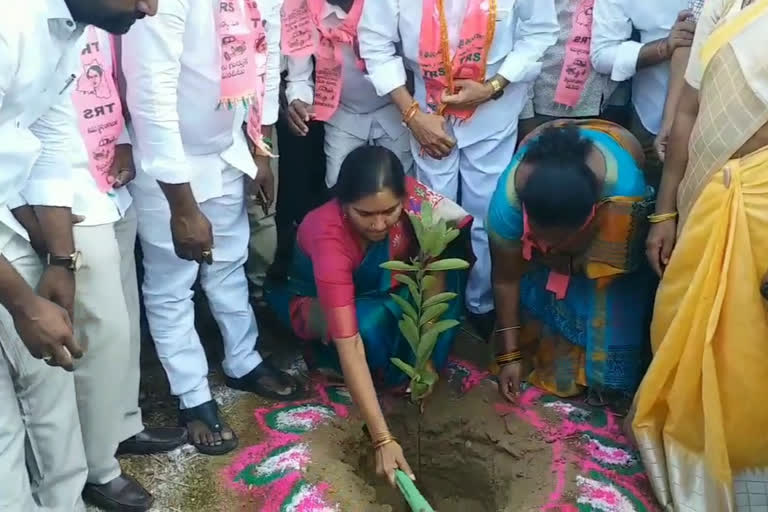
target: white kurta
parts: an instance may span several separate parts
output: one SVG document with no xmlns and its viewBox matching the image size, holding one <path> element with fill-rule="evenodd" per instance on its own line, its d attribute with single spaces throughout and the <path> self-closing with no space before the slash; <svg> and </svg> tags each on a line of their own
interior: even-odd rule
<svg viewBox="0 0 768 512">
<path fill-rule="evenodd" d="M 528 89 L 541 70 L 540 60 L 547 48 L 556 42 L 559 29 L 553 0 L 498 0 L 495 36 L 488 59 L 486 79 L 499 74 L 511 82 L 502 96 L 480 106 L 469 120 L 459 123 L 451 120 L 447 128 L 457 141 L 457 147 L 445 158 L 439 161 L 421 154 L 419 144 L 412 138 L 411 145 L 418 179 L 437 192 L 455 201 L 461 195 L 461 204 L 474 218 L 472 241 L 477 260 L 471 272 L 467 292 L 467 308 L 474 313 L 486 313 L 494 308 L 490 279 L 490 256 L 484 224 L 487 208 L 499 177 L 511 160 L 516 146 L 518 117 L 527 99 Z M 414 72 L 415 82 L 414 99 L 424 106 L 426 94 L 418 60 L 423 3 L 406 0 L 378 0 L 366 2 L 359 28 L 360 50 L 372 82 L 380 95 L 386 95 L 406 83 L 406 67 Z M 467 0 L 447 0 L 445 4 L 449 38 L 454 49 L 458 41 Z"/>
<path fill-rule="evenodd" d="M 139 235 L 143 249 L 145 273 L 143 293 L 151 333 L 170 382 L 172 393 L 180 397 L 181 408 L 191 408 L 211 400 L 207 379 L 208 368 L 204 351 L 195 328 L 191 288 L 199 275 L 213 314 L 222 332 L 225 350 L 224 371 L 230 377 L 239 378 L 253 370 L 262 360 L 254 347 L 258 338 L 258 327 L 248 299 L 248 285 L 243 267 L 247 257 L 248 227 L 244 196 L 244 175 L 255 176 L 257 169 L 249 152 L 242 127 L 246 112 L 242 106 L 232 110 L 216 109 L 220 95 L 220 56 L 214 9 L 218 7 L 218 0 L 166 0 L 160 3 L 158 14 L 136 26 L 123 38 L 122 51 L 123 70 L 127 84 L 127 103 L 131 114 L 138 174 L 131 188 L 137 210 Z M 212 224 L 214 237 L 213 264 L 204 266 L 180 259 L 175 255 L 170 229 L 170 209 L 156 181 L 171 183 L 189 183 L 203 212 Z M 258 4 L 267 32 L 268 56 L 263 125 L 273 124 L 277 118 L 279 79 L 280 0 L 258 0 Z"/>
<path fill-rule="evenodd" d="M 644 127 L 653 134 L 657 134 L 660 130 L 668 86 L 669 76 L 669 61 L 639 70 L 636 69 L 639 53 L 644 44 L 668 36 L 679 12 L 688 7 L 688 0 L 595 0 L 591 54 L 591 61 L 596 71 L 610 75 L 612 80 L 620 82 L 632 79 L 632 103 Z M 632 40 L 633 30 L 639 31 L 640 42 Z"/>
<path fill-rule="evenodd" d="M 342 68 L 343 84 L 339 107 L 334 116 L 326 122 L 325 133 L 325 150 L 327 162 L 326 175 L 326 183 L 329 188 L 335 185 L 343 159 L 355 148 L 366 143 L 383 146 L 393 151 L 400 159 L 406 171 L 410 171 L 413 161 L 411 154 L 408 130 L 402 123 L 399 111 L 387 96 L 379 96 L 364 71 L 358 65 L 355 53 L 351 46 L 346 45 L 342 49 L 343 61 Z M 297 99 L 311 105 L 314 100 L 314 84 L 312 80 L 314 66 L 312 56 L 304 57 L 286 57 L 287 77 L 286 97 L 289 103 Z M 322 21 L 330 27 L 334 27 L 342 23 L 348 15 L 340 8 L 326 3 Z"/>
</svg>

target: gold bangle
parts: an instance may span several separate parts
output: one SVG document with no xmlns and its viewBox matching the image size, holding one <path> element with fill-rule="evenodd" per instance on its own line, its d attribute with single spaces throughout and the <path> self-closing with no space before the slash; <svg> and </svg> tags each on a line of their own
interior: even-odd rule
<svg viewBox="0 0 768 512">
<path fill-rule="evenodd" d="M 498 365 L 502 365 L 506 363 L 516 362 L 522 360 L 522 353 L 518 350 L 504 354 L 499 355 L 494 359 Z"/>
<path fill-rule="evenodd" d="M 514 326 L 496 329 L 494 332 L 496 333 L 500 333 L 512 330 L 519 330 L 521 329 L 521 325 L 518 325 Z"/>
<path fill-rule="evenodd" d="M 679 218 L 677 212 L 669 212 L 671 213 L 655 214 L 647 216 L 648 221 L 652 224 L 656 224 Z"/>
<path fill-rule="evenodd" d="M 411 105 L 406 111 L 403 115 L 403 123 L 407 125 L 413 118 L 420 109 L 420 104 L 415 100 Z"/>
<path fill-rule="evenodd" d="M 389 444 L 397 442 L 395 438 L 391 438 L 380 442 L 374 445 L 374 450 L 378 450 L 383 447 Z"/>
</svg>

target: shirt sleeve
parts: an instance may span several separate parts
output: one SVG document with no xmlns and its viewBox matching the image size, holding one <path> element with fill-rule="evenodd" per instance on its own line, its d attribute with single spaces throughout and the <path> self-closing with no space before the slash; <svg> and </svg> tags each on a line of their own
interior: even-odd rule
<svg viewBox="0 0 768 512">
<path fill-rule="evenodd" d="M 319 301 L 326 316 L 330 336 L 335 339 L 352 337 L 359 332 L 355 307 L 355 292 L 353 279 L 354 263 L 341 237 L 330 231 L 332 226 L 328 226 L 323 233 L 315 237 L 312 241 L 310 249 Z"/>
<path fill-rule="evenodd" d="M 277 121 L 279 109 L 280 70 L 281 18 L 282 0 L 259 0 L 259 5 L 265 24 L 267 43 L 267 66 L 265 82 L 265 94 L 263 107 L 262 124 L 267 126 L 272 125 Z"/>
<path fill-rule="evenodd" d="M 314 67 L 312 56 L 290 56 L 286 58 L 287 73 L 286 80 L 286 98 L 289 104 L 298 99 L 307 104 L 312 104 L 314 101 L 314 84 L 312 79 L 312 75 Z"/>
<path fill-rule="evenodd" d="M 180 61 L 183 49 L 187 5 L 186 0 L 162 0 L 156 16 L 147 18 L 136 24 L 122 39 L 122 66 L 127 86 L 126 100 L 141 160 L 141 167 L 144 172 L 161 182 L 172 184 L 188 183 L 190 179 L 187 161 L 181 137 L 177 107 L 177 91 L 181 67 Z"/>
<path fill-rule="evenodd" d="M 701 63 L 701 51 L 704 44 L 712 33 L 715 27 L 719 21 L 725 14 L 728 2 L 721 0 L 708 0 L 703 7 L 696 26 L 696 31 L 690 53 L 689 60 L 685 75 L 686 82 L 692 87 L 699 90 L 703 76 L 704 70 Z"/>
<path fill-rule="evenodd" d="M 510 54 L 506 57 L 498 73 L 512 83 L 534 81 L 540 72 L 542 65 L 540 61 L 547 49 L 556 43 L 560 28 L 558 23 L 554 0 L 521 0 L 516 4 L 517 16 L 517 24 L 514 48 Z"/>
<path fill-rule="evenodd" d="M 643 44 L 632 40 L 633 25 L 631 20 L 627 16 L 624 4 L 626 0 L 595 0 L 594 7 L 591 52 L 591 62 L 596 71 L 610 76 L 613 81 L 620 82 L 630 79 L 636 73 L 639 54 Z"/>
<path fill-rule="evenodd" d="M 379 96 L 384 96 L 396 89 L 406 84 L 406 74 L 403 59 L 397 53 L 396 45 L 400 42 L 399 35 L 399 0 L 376 0 L 365 2 L 361 18 L 358 27 L 358 37 L 361 57 L 365 62 L 369 77 Z"/>
<path fill-rule="evenodd" d="M 41 141 L 41 152 L 31 169 L 28 179 L 20 192 L 26 203 L 32 205 L 62 207 L 71 207 L 74 195 L 70 151 L 79 136 L 74 109 L 71 98 L 71 91 L 68 89 L 62 92 L 58 101 L 50 109 L 31 125 L 29 129 Z"/>
</svg>

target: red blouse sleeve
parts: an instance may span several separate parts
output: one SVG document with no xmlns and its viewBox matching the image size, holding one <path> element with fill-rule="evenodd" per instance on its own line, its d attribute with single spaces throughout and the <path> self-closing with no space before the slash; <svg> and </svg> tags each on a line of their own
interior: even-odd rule
<svg viewBox="0 0 768 512">
<path fill-rule="evenodd" d="M 360 253 L 359 247 L 345 229 L 342 220 L 317 216 L 313 221 L 315 229 L 301 244 L 309 254 L 312 261 L 319 302 L 326 316 L 330 336 L 335 339 L 351 337 L 359 332 L 355 306 L 355 289 L 353 279 L 354 272 L 359 265 Z"/>
</svg>

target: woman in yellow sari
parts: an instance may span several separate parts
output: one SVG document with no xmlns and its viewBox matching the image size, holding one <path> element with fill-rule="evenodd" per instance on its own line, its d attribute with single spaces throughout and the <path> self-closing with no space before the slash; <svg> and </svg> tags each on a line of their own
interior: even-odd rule
<svg viewBox="0 0 768 512">
<path fill-rule="evenodd" d="M 683 92 L 672 132 L 647 250 L 649 260 L 662 279 L 657 295 L 651 333 L 654 358 L 636 397 L 633 430 L 657 496 L 667 510 L 712 512 L 768 510 L 768 407 L 765 400 L 768 380 L 768 304 L 765 297 L 768 266 L 768 47 L 768 0 L 707 0 L 697 30 Z"/>
</svg>

